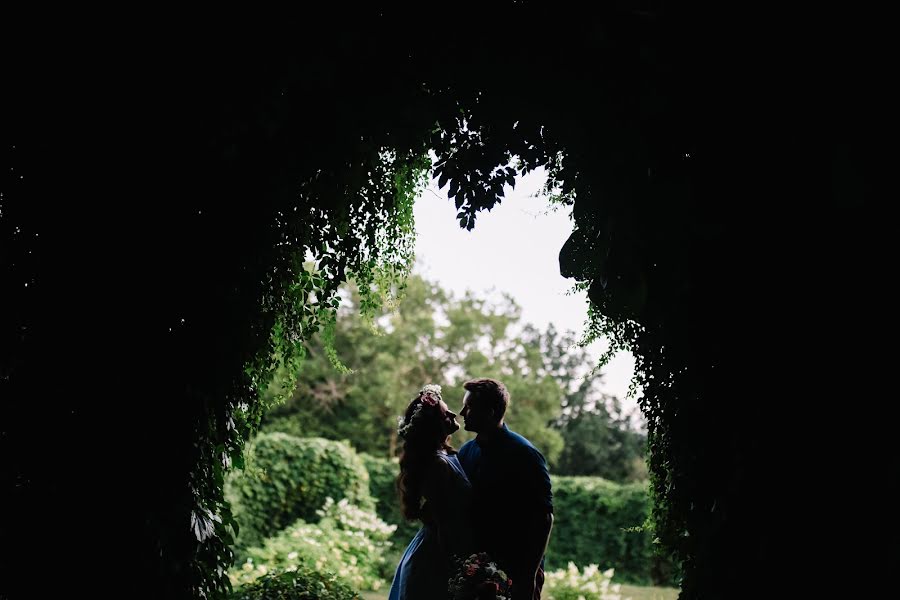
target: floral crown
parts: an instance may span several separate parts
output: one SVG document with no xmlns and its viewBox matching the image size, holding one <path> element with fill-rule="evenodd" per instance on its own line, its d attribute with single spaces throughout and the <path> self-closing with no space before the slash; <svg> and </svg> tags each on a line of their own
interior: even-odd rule
<svg viewBox="0 0 900 600">
<path fill-rule="evenodd" d="M 411 430 L 422 415 L 422 408 L 426 406 L 433 407 L 439 407 L 442 398 L 441 393 L 441 386 L 434 384 L 427 384 L 418 393 L 417 398 L 421 400 L 420 404 L 415 408 L 410 416 L 409 420 L 404 423 L 405 420 L 403 416 L 398 417 L 398 428 L 397 432 L 400 437 L 406 438 Z"/>
</svg>

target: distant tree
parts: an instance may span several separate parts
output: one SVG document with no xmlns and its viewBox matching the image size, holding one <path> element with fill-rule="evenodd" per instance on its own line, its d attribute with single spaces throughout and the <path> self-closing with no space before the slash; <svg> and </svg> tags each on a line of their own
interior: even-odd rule
<svg viewBox="0 0 900 600">
<path fill-rule="evenodd" d="M 634 428 L 629 415 L 623 413 L 618 398 L 610 397 L 609 404 L 599 403 L 589 410 L 580 411 L 574 417 L 561 419 L 560 428 L 565 444 L 557 466 L 557 473 L 564 475 L 592 475 L 623 483 L 646 480 L 647 474 L 645 456 L 646 436 Z"/>
<path fill-rule="evenodd" d="M 564 440 L 564 447 L 555 466 L 556 473 L 563 475 L 583 475 L 598 476 L 619 482 L 644 481 L 647 477 L 645 458 L 646 435 L 638 430 L 633 413 L 625 413 L 618 398 L 603 392 L 603 375 L 595 369 L 595 362 L 585 347 L 579 345 L 573 332 L 557 332 L 552 326 L 545 332 L 530 331 L 535 343 L 531 345 L 534 361 L 542 361 L 564 391 L 559 418 L 554 424 Z"/>
</svg>

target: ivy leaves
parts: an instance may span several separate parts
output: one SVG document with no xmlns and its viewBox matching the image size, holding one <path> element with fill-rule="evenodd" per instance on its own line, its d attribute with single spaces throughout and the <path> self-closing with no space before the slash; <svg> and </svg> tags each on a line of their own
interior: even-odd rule
<svg viewBox="0 0 900 600">
<path fill-rule="evenodd" d="M 500 203 L 504 196 L 504 186 L 514 187 L 517 170 L 512 164 L 513 155 L 505 141 L 507 136 L 486 125 L 478 125 L 473 114 L 468 112 L 467 118 L 460 117 L 446 122 L 452 128 L 432 134 L 431 145 L 438 158 L 433 170 L 440 189 L 449 185 L 448 196 L 453 200 L 458 212 L 456 216 L 461 227 L 470 230 L 474 228 L 477 213 L 482 210 L 491 210 L 495 204 Z M 507 134 L 513 131 L 511 126 Z"/>
</svg>

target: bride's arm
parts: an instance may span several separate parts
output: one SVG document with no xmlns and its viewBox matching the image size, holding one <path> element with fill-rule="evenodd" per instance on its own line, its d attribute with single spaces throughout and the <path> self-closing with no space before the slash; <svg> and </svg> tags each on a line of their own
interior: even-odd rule
<svg viewBox="0 0 900 600">
<path fill-rule="evenodd" d="M 447 557 L 458 555 L 467 555 L 474 551 L 474 544 L 469 512 L 470 506 L 470 498 L 467 491 L 456 486 L 456 475 L 452 469 L 445 461 L 438 459 L 433 468 L 428 481 L 429 502 L 434 510 L 433 514 L 440 546 Z"/>
</svg>

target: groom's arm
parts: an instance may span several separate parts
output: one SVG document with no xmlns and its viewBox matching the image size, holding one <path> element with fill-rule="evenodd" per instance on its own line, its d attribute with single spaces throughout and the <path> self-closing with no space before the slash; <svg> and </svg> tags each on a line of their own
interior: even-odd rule
<svg viewBox="0 0 900 600">
<path fill-rule="evenodd" d="M 521 582 L 516 586 L 514 581 L 514 587 L 518 590 L 515 595 L 516 599 L 523 598 L 530 600 L 534 596 L 535 578 L 540 567 L 548 546 L 554 520 L 554 516 L 551 510 L 546 510 L 535 517 L 531 534 L 528 541 L 527 548 L 523 548 L 523 562 L 529 575 L 529 580 Z"/>
<path fill-rule="evenodd" d="M 515 595 L 516 599 L 523 598 L 530 600 L 534 597 L 535 577 L 547 550 L 554 520 L 552 501 L 551 482 L 545 459 L 540 452 L 533 450 L 529 455 L 527 463 L 526 480 L 530 489 L 530 503 L 533 507 L 533 516 L 529 521 L 529 532 L 527 536 L 526 547 L 522 549 L 523 564 L 527 570 L 528 580 L 519 584 L 518 591 Z"/>
<path fill-rule="evenodd" d="M 545 521 L 545 525 L 546 531 L 543 535 L 544 539 L 543 548 L 540 553 L 540 557 L 538 560 L 538 566 L 545 555 L 548 546 L 554 520 L 554 515 L 552 511 L 546 514 Z"/>
</svg>

